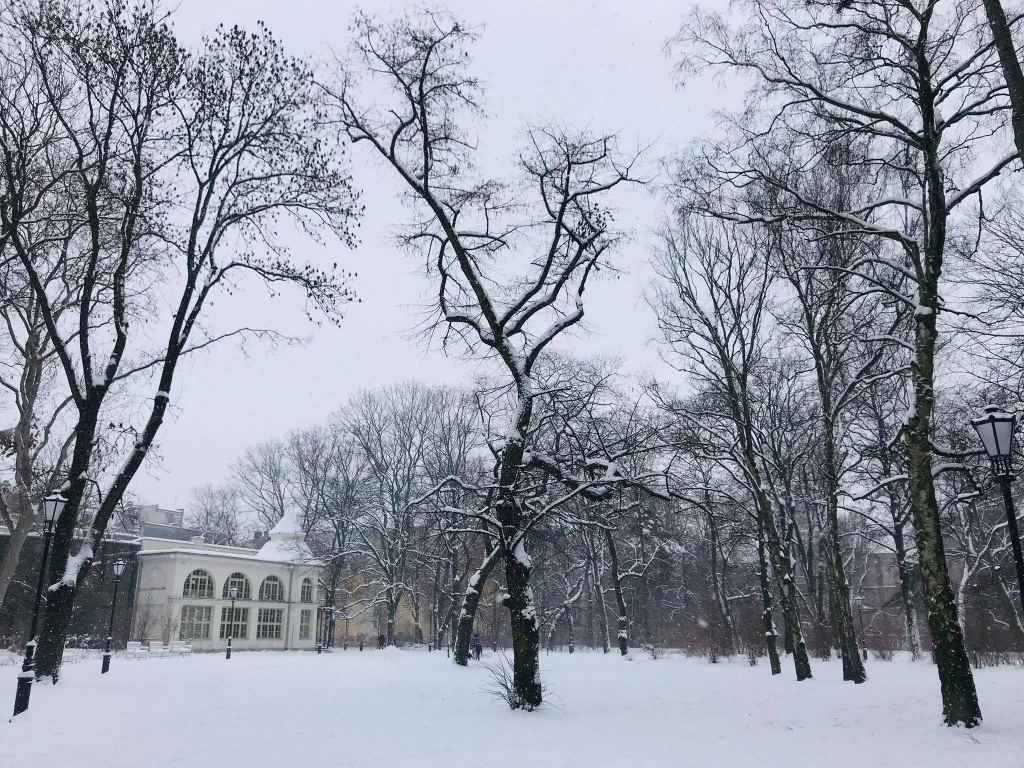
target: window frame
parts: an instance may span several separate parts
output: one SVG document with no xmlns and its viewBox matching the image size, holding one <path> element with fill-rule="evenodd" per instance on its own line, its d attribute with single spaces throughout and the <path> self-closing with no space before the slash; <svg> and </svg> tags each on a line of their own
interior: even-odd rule
<svg viewBox="0 0 1024 768">
<path fill-rule="evenodd" d="M 234 572 L 225 580 L 222 592 L 222 599 L 231 600 L 230 589 L 234 586 L 239 586 L 239 596 L 236 600 L 252 600 L 251 581 L 244 573 L 238 572 Z"/>
<path fill-rule="evenodd" d="M 282 580 L 276 575 L 269 575 L 263 579 L 259 591 L 259 600 L 263 602 L 285 602 L 284 595 L 284 585 Z M 275 596 L 268 596 L 268 586 L 274 589 Z"/>
<path fill-rule="evenodd" d="M 310 604 L 314 603 L 314 585 L 312 580 L 308 577 L 304 577 L 300 589 L 300 602 L 303 603 Z"/>
<path fill-rule="evenodd" d="M 311 639 L 312 618 L 312 609 L 304 609 L 300 611 L 299 630 L 299 640 L 307 640 Z"/>
<path fill-rule="evenodd" d="M 255 639 L 260 640 L 278 640 L 282 638 L 283 624 L 283 609 L 277 608 L 257 608 L 257 619 Z"/>
<path fill-rule="evenodd" d="M 231 610 L 231 606 L 222 606 L 220 627 L 219 632 L 219 639 L 228 639 L 227 626 L 233 626 L 237 627 L 241 630 L 232 633 L 232 639 L 248 639 L 249 611 L 249 607 L 235 607 L 232 621 L 226 621 L 228 615 Z"/>
<path fill-rule="evenodd" d="M 196 568 L 187 575 L 183 587 L 182 597 L 196 599 L 215 599 L 216 592 L 215 587 L 215 582 L 211 573 L 204 568 Z M 196 582 L 201 582 L 204 578 L 206 582 L 206 586 L 204 590 L 200 590 L 196 588 Z"/>
<path fill-rule="evenodd" d="M 179 640 L 183 641 L 202 640 L 209 640 L 212 627 L 213 613 L 213 606 L 207 605 L 186 604 L 182 606 L 179 622 Z M 205 629 L 204 634 L 197 634 L 195 630 L 197 626 Z M 186 627 L 192 628 L 186 637 Z M 194 615 L 200 613 L 199 617 Z"/>
</svg>

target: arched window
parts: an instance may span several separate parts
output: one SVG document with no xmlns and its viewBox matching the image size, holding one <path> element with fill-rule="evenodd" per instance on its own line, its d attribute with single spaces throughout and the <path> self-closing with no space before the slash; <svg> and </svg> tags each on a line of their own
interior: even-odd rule
<svg viewBox="0 0 1024 768">
<path fill-rule="evenodd" d="M 300 601 L 304 603 L 313 603 L 313 585 L 312 580 L 308 578 L 304 578 L 301 585 Z"/>
<path fill-rule="evenodd" d="M 234 572 L 225 582 L 222 594 L 223 599 L 230 599 L 230 592 L 231 588 L 238 588 L 238 599 L 247 600 L 251 600 L 251 587 L 248 578 L 243 574 L 239 572 Z"/>
<path fill-rule="evenodd" d="M 283 586 L 281 580 L 275 576 L 268 576 L 263 580 L 259 593 L 259 598 L 261 601 L 274 602 L 282 602 L 284 598 L 283 595 Z"/>
<path fill-rule="evenodd" d="M 212 577 L 206 570 L 198 569 L 191 572 L 184 582 L 183 596 L 193 598 L 214 598 L 214 583 Z"/>
</svg>

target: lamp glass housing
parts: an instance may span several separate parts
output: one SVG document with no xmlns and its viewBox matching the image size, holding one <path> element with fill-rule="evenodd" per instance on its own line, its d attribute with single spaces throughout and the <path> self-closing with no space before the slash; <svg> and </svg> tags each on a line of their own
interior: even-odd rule
<svg viewBox="0 0 1024 768">
<path fill-rule="evenodd" d="M 237 599 L 239 594 L 239 589 L 236 587 L 232 587 L 229 589 L 229 593 L 232 600 Z"/>
<path fill-rule="evenodd" d="M 985 450 L 993 465 L 993 469 L 997 475 L 1009 474 L 1016 420 L 1016 414 L 1004 412 L 993 406 L 989 406 L 985 411 L 984 415 L 972 421 L 973 426 L 977 432 Z"/>
<path fill-rule="evenodd" d="M 62 494 L 55 493 L 43 498 L 42 505 L 44 514 L 47 524 L 52 525 L 56 520 L 60 518 L 66 504 L 66 500 Z"/>
<path fill-rule="evenodd" d="M 119 578 L 122 574 L 126 566 L 126 562 L 121 559 L 117 559 L 113 564 L 113 568 L 115 576 Z"/>
</svg>

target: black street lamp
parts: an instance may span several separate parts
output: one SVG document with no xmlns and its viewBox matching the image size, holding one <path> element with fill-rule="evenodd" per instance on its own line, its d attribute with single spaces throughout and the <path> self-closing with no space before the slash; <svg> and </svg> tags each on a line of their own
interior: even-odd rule
<svg viewBox="0 0 1024 768">
<path fill-rule="evenodd" d="M 991 463 L 992 471 L 1002 490 L 1021 601 L 1024 607 L 1024 557 L 1022 553 L 1019 532 L 1011 490 L 1011 483 L 1013 479 L 1012 454 L 1013 441 L 1017 415 L 1003 412 L 997 406 L 989 406 L 984 409 L 985 415 L 971 421 L 978 434 Z"/>
<path fill-rule="evenodd" d="M 112 638 L 119 581 L 126 565 L 125 560 L 119 559 L 113 563 L 114 579 L 114 586 L 110 617 L 105 649 L 103 656 L 101 674 L 105 674 L 109 671 L 112 648 Z"/>
<path fill-rule="evenodd" d="M 317 605 L 316 651 L 318 655 L 322 653 L 322 649 L 324 632 L 324 607 Z"/>
<path fill-rule="evenodd" d="M 15 717 L 29 707 L 32 684 L 35 676 L 34 667 L 34 657 L 36 645 L 36 635 L 42 590 L 45 582 L 45 573 L 51 536 L 55 522 L 60 518 L 67 500 L 60 493 L 54 493 L 43 499 L 42 504 L 45 521 L 43 548 L 29 638 L 26 648 L 22 670 L 18 677 L 14 713 Z"/>
<path fill-rule="evenodd" d="M 231 600 L 231 604 L 228 627 L 227 638 L 226 661 L 231 658 L 232 648 L 232 639 L 235 629 L 235 602 L 239 595 L 240 590 L 236 587 L 230 587 L 229 592 Z"/>
</svg>

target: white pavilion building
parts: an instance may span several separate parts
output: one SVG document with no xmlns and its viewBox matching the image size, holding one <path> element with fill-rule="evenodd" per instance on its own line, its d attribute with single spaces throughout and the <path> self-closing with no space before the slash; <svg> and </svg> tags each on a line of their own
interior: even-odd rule
<svg viewBox="0 0 1024 768">
<path fill-rule="evenodd" d="M 259 549 L 208 544 L 199 536 L 187 541 L 142 536 L 133 620 L 133 639 L 167 645 L 171 640 L 189 640 L 196 651 L 224 649 L 233 623 L 232 646 L 237 650 L 303 649 L 316 646 L 317 586 L 322 563 L 316 560 L 306 543 L 304 533 L 290 512 L 270 531 L 269 540 Z M 232 621 L 230 588 L 239 589 Z"/>
</svg>

